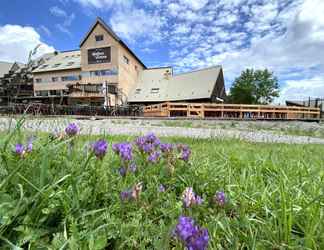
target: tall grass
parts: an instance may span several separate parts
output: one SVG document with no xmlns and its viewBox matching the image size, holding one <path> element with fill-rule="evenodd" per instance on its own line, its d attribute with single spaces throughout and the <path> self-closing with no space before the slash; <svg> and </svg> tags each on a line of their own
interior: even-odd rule
<svg viewBox="0 0 324 250">
<path fill-rule="evenodd" d="M 208 249 L 324 249 L 324 147 L 315 145 L 256 144 L 233 140 L 201 140 L 178 138 L 162 138 L 162 140 L 177 143 L 186 143 L 191 147 L 193 154 L 189 163 L 177 162 L 173 174 L 164 171 L 166 163 L 162 161 L 156 165 L 147 163 L 139 153 L 136 157 L 138 172 L 121 177 L 118 171 L 121 162 L 110 148 L 102 162 L 91 155 L 90 142 L 103 137 L 109 142 L 134 141 L 133 137 L 104 135 L 100 137 L 96 136 L 79 136 L 75 138 L 55 139 L 49 134 L 35 133 L 34 150 L 23 158 L 16 156 L 12 151 L 14 144 L 25 142 L 31 135 L 21 130 L 21 121 L 13 131 L 1 134 L 0 141 L 1 162 L 0 175 L 0 249 L 173 249 L 182 249 L 181 245 L 171 235 L 180 214 L 192 216 L 200 225 L 208 228 L 210 239 Z M 184 189 L 190 186 L 205 200 L 202 205 L 186 210 L 182 204 L 181 195 Z M 143 190 L 139 201 L 125 203 L 120 200 L 120 192 L 139 182 L 143 182 Z M 212 198 L 216 191 L 224 191 L 227 198 L 227 204 L 224 208 L 213 205 Z M 160 183 L 166 186 L 166 192 L 157 192 Z"/>
</svg>

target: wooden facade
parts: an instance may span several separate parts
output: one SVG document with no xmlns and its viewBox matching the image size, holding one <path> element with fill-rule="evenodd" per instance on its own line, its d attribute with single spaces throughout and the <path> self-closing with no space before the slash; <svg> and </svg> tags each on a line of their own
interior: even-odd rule
<svg viewBox="0 0 324 250">
<path fill-rule="evenodd" d="M 287 120 L 291 119 L 318 120 L 320 119 L 320 109 L 318 108 L 290 106 L 256 105 L 226 104 L 198 103 L 177 103 L 168 102 L 159 104 L 147 106 L 144 109 L 144 117 L 176 117 L 199 118 L 201 119 L 206 118 L 233 119 L 270 119 Z"/>
</svg>

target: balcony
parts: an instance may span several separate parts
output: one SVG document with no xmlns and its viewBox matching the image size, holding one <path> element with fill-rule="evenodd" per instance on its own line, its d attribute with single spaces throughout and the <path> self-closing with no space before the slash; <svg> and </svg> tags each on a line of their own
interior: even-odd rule
<svg viewBox="0 0 324 250">
<path fill-rule="evenodd" d="M 72 84 L 68 86 L 69 90 L 69 97 L 76 98 L 84 98 L 99 97 L 103 98 L 104 96 L 103 88 L 101 84 L 85 84 L 87 85 L 79 84 Z"/>
</svg>

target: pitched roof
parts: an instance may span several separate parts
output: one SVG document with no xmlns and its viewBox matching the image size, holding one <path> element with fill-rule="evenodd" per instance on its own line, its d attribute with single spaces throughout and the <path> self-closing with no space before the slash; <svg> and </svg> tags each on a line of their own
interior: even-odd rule
<svg viewBox="0 0 324 250">
<path fill-rule="evenodd" d="M 155 102 L 174 101 L 187 100 L 211 98 L 218 78 L 222 72 L 222 68 L 219 66 L 218 66 L 176 75 L 170 75 L 168 78 L 165 74 L 168 68 L 154 69 L 147 69 L 140 73 L 139 82 L 134 90 L 130 94 L 128 101 L 131 102 Z"/>
<path fill-rule="evenodd" d="M 121 40 L 118 36 L 104 21 L 104 20 L 99 17 L 98 16 L 96 20 L 89 30 L 86 35 L 82 40 L 80 44 L 80 48 L 88 38 L 94 29 L 95 29 L 96 25 L 101 24 L 104 29 L 118 42 L 137 60 L 139 61 L 144 68 L 146 68 L 145 64 L 141 61 L 131 49 Z"/>
<path fill-rule="evenodd" d="M 1 62 L 0 60 L 0 78 L 1 78 L 6 74 L 8 73 L 14 63 L 5 62 Z"/>
<path fill-rule="evenodd" d="M 81 61 L 80 52 L 79 50 L 76 50 L 72 51 L 58 52 L 58 54 L 50 58 L 34 70 L 33 69 L 33 73 L 38 73 L 42 72 L 55 71 L 64 70 L 77 69 L 81 68 Z"/>
</svg>

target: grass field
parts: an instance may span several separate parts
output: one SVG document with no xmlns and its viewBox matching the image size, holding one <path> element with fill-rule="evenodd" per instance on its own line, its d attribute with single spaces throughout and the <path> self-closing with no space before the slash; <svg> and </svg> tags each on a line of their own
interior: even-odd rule
<svg viewBox="0 0 324 250">
<path fill-rule="evenodd" d="M 146 155 L 133 146 L 132 155 L 137 167 L 136 171 L 121 173 L 120 167 L 126 163 L 112 150 L 112 143 L 129 141 L 133 142 L 136 138 L 124 136 L 70 136 L 59 137 L 41 133 L 32 135 L 21 131 L 19 125 L 14 131 L 1 134 L 0 141 L 0 249 L 184 249 L 184 243 L 173 234 L 180 215 L 191 216 L 200 227 L 208 229 L 209 239 L 207 249 L 324 249 L 324 146 L 308 145 L 255 144 L 234 140 L 199 140 L 179 138 L 160 138 L 163 142 L 188 144 L 192 153 L 188 162 L 178 159 L 181 154 L 177 151 L 168 156 L 162 155 L 156 163 L 149 162 Z M 182 193 L 188 187 L 192 187 L 195 193 L 203 198 L 202 204 L 196 204 L 188 208 L 183 205 Z M 109 145 L 107 153 L 101 160 L 92 153 L 91 143 L 99 139 L 105 139 Z M 18 142 L 25 145 L 30 135 L 34 137 L 32 150 L 19 155 L 12 150 Z M 131 199 L 121 199 L 121 192 L 132 189 L 140 183 L 142 187 Z M 227 200 L 224 205 L 218 204 L 213 197 L 218 191 L 223 191 Z M 161 183 L 165 190 L 160 189 Z"/>
</svg>

